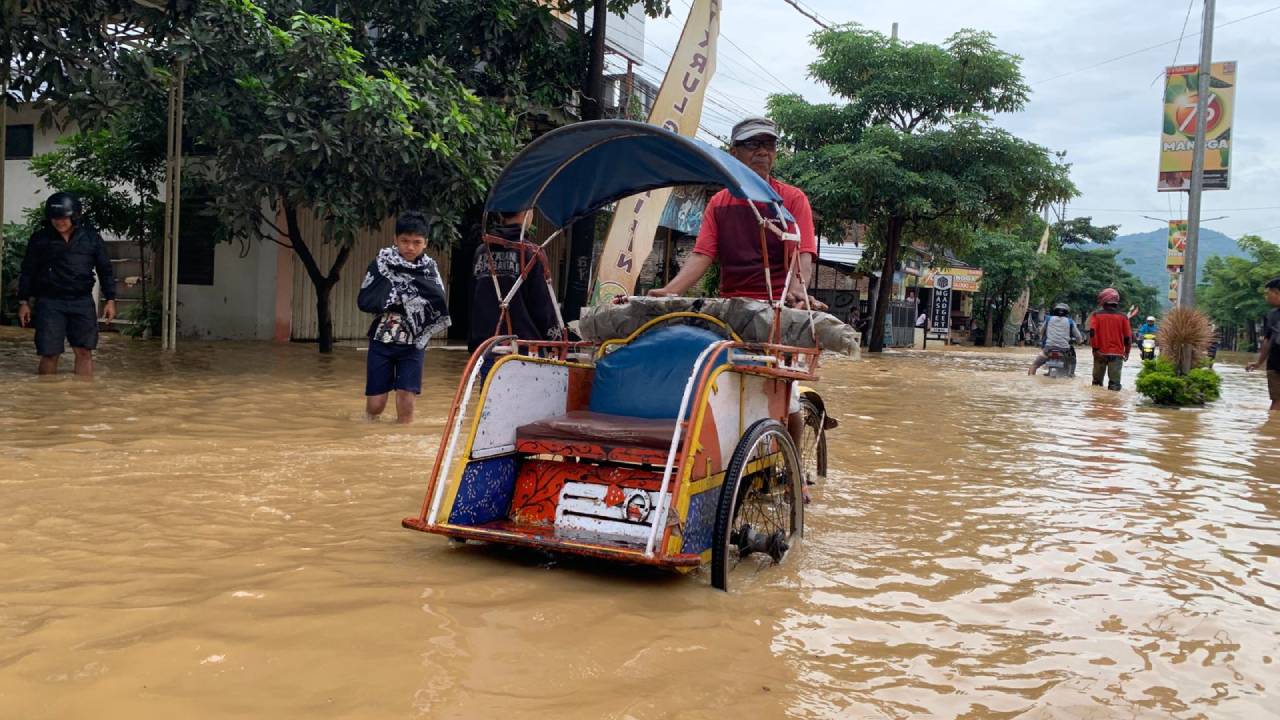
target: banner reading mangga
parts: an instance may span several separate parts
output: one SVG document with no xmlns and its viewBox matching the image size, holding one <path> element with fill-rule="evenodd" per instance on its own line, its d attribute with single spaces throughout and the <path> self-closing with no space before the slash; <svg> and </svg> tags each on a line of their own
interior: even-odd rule
<svg viewBox="0 0 1280 720">
<path fill-rule="evenodd" d="M 1158 191 L 1189 191 L 1196 124 L 1196 108 L 1198 96 L 1198 65 L 1167 67 L 1158 184 Z M 1210 96 L 1206 113 L 1203 188 L 1207 190 L 1224 190 L 1229 188 L 1229 176 L 1232 123 L 1237 67 L 1235 62 L 1212 63 L 1210 74 Z"/>
</svg>

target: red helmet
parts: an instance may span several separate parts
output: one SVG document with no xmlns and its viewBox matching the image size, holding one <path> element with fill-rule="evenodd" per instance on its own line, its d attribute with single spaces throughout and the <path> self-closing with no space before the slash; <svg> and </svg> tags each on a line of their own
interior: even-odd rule
<svg viewBox="0 0 1280 720">
<path fill-rule="evenodd" d="M 1118 304 L 1120 301 L 1120 296 L 1117 290 L 1113 288 L 1106 288 L 1098 293 L 1098 302 L 1103 305 L 1110 304 Z"/>
</svg>

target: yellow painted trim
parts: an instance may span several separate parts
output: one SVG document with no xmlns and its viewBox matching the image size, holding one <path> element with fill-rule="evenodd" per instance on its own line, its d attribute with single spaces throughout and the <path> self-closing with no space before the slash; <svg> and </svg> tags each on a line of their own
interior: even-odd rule
<svg viewBox="0 0 1280 720">
<path fill-rule="evenodd" d="M 484 380 L 471 426 L 460 454 L 454 458 L 455 467 L 451 469 L 449 477 L 444 488 L 444 496 L 441 503 L 441 514 L 446 518 L 451 517 L 463 474 L 467 465 L 471 462 L 471 454 L 491 384 L 499 367 L 507 362 L 516 360 L 527 363 L 549 365 L 570 368 L 579 368 L 592 369 L 591 365 L 528 356 L 519 354 L 508 354 L 498 358 Z M 436 523 L 443 525 L 447 523 Z"/>
<path fill-rule="evenodd" d="M 694 459 L 700 446 L 696 445 L 700 436 L 710 398 L 711 388 L 714 388 L 721 374 L 734 369 L 732 365 L 725 363 L 713 369 L 698 396 L 697 411 L 689 429 L 689 436 L 695 444 L 690 451 L 690 461 L 681 470 L 678 487 L 679 492 L 674 501 L 673 507 L 677 512 L 677 519 L 681 525 L 687 521 L 689 508 L 691 501 L 693 483 L 691 479 L 695 464 Z M 672 532 L 665 549 L 668 554 L 679 553 L 684 538 Z M 712 479 L 703 477 L 702 481 Z M 723 482 L 723 473 L 719 475 Z"/>
<path fill-rule="evenodd" d="M 723 321 L 718 318 L 703 313 L 680 311 L 681 312 L 668 313 L 649 320 L 625 338 L 621 339 L 616 338 L 602 341 L 596 354 L 597 358 L 602 357 L 607 348 L 617 345 L 624 345 L 629 343 L 641 334 L 656 325 L 677 318 L 691 318 L 711 322 L 729 333 L 731 339 L 739 343 L 744 341 Z"/>
</svg>

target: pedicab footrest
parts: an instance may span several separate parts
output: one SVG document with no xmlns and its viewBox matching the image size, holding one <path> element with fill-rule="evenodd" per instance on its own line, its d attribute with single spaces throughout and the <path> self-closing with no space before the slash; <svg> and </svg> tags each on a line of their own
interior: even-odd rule
<svg viewBox="0 0 1280 720">
<path fill-rule="evenodd" d="M 573 411 L 566 414 L 519 427 L 516 434 L 516 450 L 528 454 L 549 454 L 587 458 L 606 461 L 666 465 L 676 420 L 641 418 L 586 411 Z"/>
</svg>

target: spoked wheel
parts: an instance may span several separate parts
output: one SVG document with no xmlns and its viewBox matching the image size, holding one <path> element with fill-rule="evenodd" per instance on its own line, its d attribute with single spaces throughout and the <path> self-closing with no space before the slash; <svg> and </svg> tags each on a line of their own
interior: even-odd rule
<svg viewBox="0 0 1280 720">
<path fill-rule="evenodd" d="M 797 451 L 785 427 L 774 419 L 765 419 L 754 423 L 740 440 L 728 465 L 718 507 L 712 544 L 711 583 L 718 589 L 727 590 L 732 577 L 781 562 L 803 534 L 802 479 Z"/>
<path fill-rule="evenodd" d="M 806 397 L 802 397 L 800 402 L 804 426 L 799 451 L 801 468 L 804 481 L 810 485 L 815 484 L 818 478 L 825 478 L 827 474 L 827 440 L 825 430 L 825 415 L 813 401 Z"/>
</svg>

